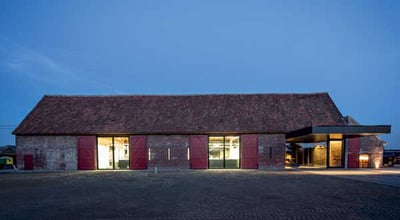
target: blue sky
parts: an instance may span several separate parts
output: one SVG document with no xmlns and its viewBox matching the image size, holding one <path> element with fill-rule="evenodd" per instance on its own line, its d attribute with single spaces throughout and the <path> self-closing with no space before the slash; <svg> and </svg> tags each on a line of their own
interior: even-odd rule
<svg viewBox="0 0 400 220">
<path fill-rule="evenodd" d="M 90 94 L 97 95 L 120 94 L 185 94 L 218 93 L 296 93 L 329 92 L 343 115 L 351 115 L 363 124 L 392 124 L 392 134 L 381 137 L 389 143 L 387 148 L 400 148 L 400 119 L 399 115 L 400 75 L 400 1 L 394 0 L 376 1 L 348 0 L 330 1 L 326 0 L 282 1 L 153 1 L 149 0 L 133 1 L 21 1 L 1 0 L 0 5 L 0 76 L 1 84 L 0 145 L 15 144 L 14 138 L 10 133 L 23 119 L 44 94 Z"/>
</svg>

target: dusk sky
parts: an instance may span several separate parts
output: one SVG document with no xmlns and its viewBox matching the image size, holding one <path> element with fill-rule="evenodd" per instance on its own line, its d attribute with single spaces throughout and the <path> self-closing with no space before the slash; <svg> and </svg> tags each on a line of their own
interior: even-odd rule
<svg viewBox="0 0 400 220">
<path fill-rule="evenodd" d="M 0 0 L 0 76 L 1 84 L 0 145 L 15 144 L 15 138 L 10 134 L 45 94 L 82 95 L 153 94 L 210 94 L 251 93 L 305 93 L 328 92 L 343 115 L 350 115 L 364 125 L 392 124 L 392 134 L 380 136 L 389 143 L 386 148 L 400 148 L 400 0 L 371 1 L 355 0 L 265 1 L 242 1 L 226 0 L 193 1 L 189 0 L 171 1 L 132 0 L 128 1 L 34 1 Z"/>
</svg>

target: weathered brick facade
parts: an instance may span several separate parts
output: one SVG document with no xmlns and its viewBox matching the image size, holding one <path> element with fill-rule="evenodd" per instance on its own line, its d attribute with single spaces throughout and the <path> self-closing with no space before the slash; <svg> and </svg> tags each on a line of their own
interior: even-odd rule
<svg viewBox="0 0 400 220">
<path fill-rule="evenodd" d="M 382 140 L 375 136 L 370 136 L 372 137 L 364 137 L 360 138 L 360 154 L 369 154 L 370 156 L 370 162 L 369 167 L 373 168 L 378 167 L 382 167 L 383 165 L 383 160 L 382 162 L 384 148 L 383 144 L 385 143 Z"/>
<path fill-rule="evenodd" d="M 17 167 L 24 170 L 24 155 L 33 155 L 33 168 L 36 170 L 40 169 L 59 170 L 77 170 L 77 136 L 17 136 L 16 140 L 17 146 Z M 190 135 L 147 135 L 147 147 L 151 153 L 151 159 L 147 162 L 150 169 L 155 167 L 164 168 L 177 168 L 190 169 L 190 162 L 188 159 L 188 148 L 190 148 Z M 285 148 L 286 140 L 284 134 L 260 134 L 258 137 L 258 164 L 260 169 L 279 168 L 284 168 Z M 364 137 L 360 138 L 360 154 L 370 154 L 370 163 L 369 167 L 382 167 L 383 141 L 374 136 L 372 137 Z M 169 150 L 169 158 L 168 155 L 168 148 Z"/>
<path fill-rule="evenodd" d="M 260 169 L 267 168 L 284 168 L 285 156 L 285 146 L 286 142 L 285 135 L 283 134 L 263 134 L 258 136 L 259 158 L 259 167 Z"/>
<path fill-rule="evenodd" d="M 368 154 L 369 156 L 369 166 L 367 167 L 374 168 L 382 167 L 383 165 L 383 155 L 385 142 L 382 140 L 377 136 L 369 136 L 365 137 L 359 137 L 359 142 L 355 143 L 359 148 L 359 152 L 351 152 L 350 148 L 352 147 L 349 141 L 347 141 L 347 144 L 346 155 L 353 153 L 357 153 L 358 155 L 357 156 L 361 154 Z M 360 123 L 352 117 L 350 116 L 346 116 L 345 118 L 346 124 L 351 125 L 359 125 Z"/>
<path fill-rule="evenodd" d="M 225 144 L 216 144 L 222 157 L 214 160 L 223 160 L 223 168 L 239 166 L 226 166 L 227 162 L 237 163 L 239 157 L 243 168 L 285 168 L 286 135 L 293 137 L 287 141 L 291 143 L 305 141 L 326 141 L 326 136 L 319 136 L 320 132 L 314 132 L 315 129 L 321 131 L 326 129 L 335 134 L 338 130 L 346 128 L 346 132 L 355 136 L 354 129 L 358 134 L 383 133 L 390 133 L 390 126 L 377 126 L 373 128 L 368 126 L 348 126 L 359 123 L 350 117 L 343 117 L 327 92 L 313 94 L 232 94 L 210 95 L 154 95 L 138 96 L 134 95 L 114 96 L 44 96 L 36 106 L 13 132 L 16 136 L 17 164 L 19 169 L 26 167 L 30 169 L 71 170 L 82 169 L 93 170 L 98 168 L 96 164 L 100 161 L 105 164 L 102 168 L 115 168 L 116 157 L 118 157 L 118 166 L 131 169 L 164 168 L 207 169 L 210 160 L 207 137 L 212 134 L 243 136 L 241 155 L 235 152 L 235 159 L 227 159 L 225 154 L 236 151 L 227 149 Z M 382 166 L 383 141 L 375 137 L 365 137 L 350 151 L 340 152 L 348 164 L 348 155 L 352 156 L 351 164 L 357 167 L 359 154 L 370 154 L 370 167 Z M 97 146 L 97 135 L 111 136 L 116 135 L 130 137 L 129 148 L 126 141 L 121 145 L 116 146 L 114 142 Z M 308 140 L 308 135 L 314 135 L 319 138 Z M 26 164 L 23 163 L 26 155 Z M 192 156 L 189 160 L 188 153 Z M 78 139 L 77 134 L 82 135 Z"/>
<path fill-rule="evenodd" d="M 174 168 L 190 168 L 189 161 L 187 158 L 187 150 L 189 146 L 189 135 L 148 135 L 147 138 L 147 146 L 151 153 L 151 160 L 147 162 L 149 168 L 153 167 Z M 168 148 L 170 152 L 168 159 Z"/>
<path fill-rule="evenodd" d="M 34 169 L 64 170 L 77 170 L 77 136 L 16 136 L 17 152 L 17 167 L 20 169 L 24 169 L 24 155 L 33 155 L 33 161 Z"/>
</svg>

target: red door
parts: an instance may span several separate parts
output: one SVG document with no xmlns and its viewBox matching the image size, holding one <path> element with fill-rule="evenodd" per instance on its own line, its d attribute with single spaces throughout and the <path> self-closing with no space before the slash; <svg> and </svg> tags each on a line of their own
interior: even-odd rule
<svg viewBox="0 0 400 220">
<path fill-rule="evenodd" d="M 147 169 L 147 161 L 148 163 L 147 156 L 147 140 L 146 136 L 130 136 L 130 169 L 136 170 L 140 170 Z"/>
<path fill-rule="evenodd" d="M 360 142 L 360 138 L 352 138 L 348 139 L 348 160 L 348 168 L 359 168 L 359 160 Z"/>
<path fill-rule="evenodd" d="M 82 136 L 78 137 L 78 169 L 81 170 L 95 170 L 96 168 L 96 137 L 94 136 Z"/>
<path fill-rule="evenodd" d="M 24 155 L 24 169 L 27 170 L 33 170 L 33 156 L 31 155 Z"/>
<path fill-rule="evenodd" d="M 247 135 L 241 135 L 241 168 L 246 169 L 257 169 L 258 167 L 258 135 L 254 134 L 251 134 Z"/>
<path fill-rule="evenodd" d="M 206 135 L 191 135 L 190 138 L 190 165 L 191 169 L 207 169 L 208 167 L 208 149 L 207 147 L 208 139 Z"/>
</svg>

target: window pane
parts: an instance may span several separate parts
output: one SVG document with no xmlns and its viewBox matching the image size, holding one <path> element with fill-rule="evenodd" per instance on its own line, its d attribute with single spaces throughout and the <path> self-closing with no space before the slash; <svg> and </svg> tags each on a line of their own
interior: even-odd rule
<svg viewBox="0 0 400 220">
<path fill-rule="evenodd" d="M 342 165 L 342 141 L 330 141 L 330 145 L 329 160 L 329 166 L 332 167 L 341 167 Z"/>
<path fill-rule="evenodd" d="M 222 137 L 209 137 L 209 168 L 224 168 L 224 137 L 220 136 Z"/>
<path fill-rule="evenodd" d="M 229 168 L 231 169 L 235 168 L 239 168 L 239 160 L 240 156 L 239 153 L 240 151 L 239 136 L 226 136 L 225 139 L 225 168 Z"/>
<path fill-rule="evenodd" d="M 129 169 L 129 145 L 128 138 L 126 137 L 115 137 L 114 140 L 114 155 L 115 169 Z"/>
<path fill-rule="evenodd" d="M 327 149 L 326 144 L 321 143 L 317 145 L 313 148 L 312 154 L 312 158 L 314 167 L 326 167 L 327 165 Z"/>
<path fill-rule="evenodd" d="M 113 169 L 113 153 L 112 138 L 110 137 L 99 137 L 98 140 L 98 168 L 101 169 Z"/>
</svg>

